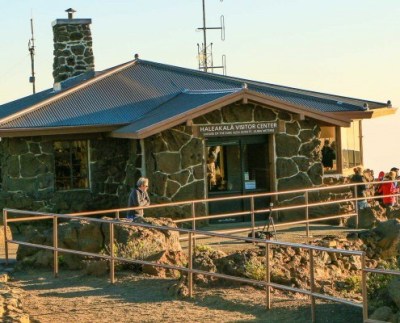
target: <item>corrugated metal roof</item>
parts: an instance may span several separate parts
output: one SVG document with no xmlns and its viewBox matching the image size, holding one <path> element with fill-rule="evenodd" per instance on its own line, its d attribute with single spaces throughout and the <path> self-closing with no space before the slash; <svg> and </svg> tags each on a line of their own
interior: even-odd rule
<svg viewBox="0 0 400 323">
<path fill-rule="evenodd" d="M 224 95 L 233 89 L 241 88 L 245 82 L 249 89 L 291 104 L 301 106 L 307 109 L 327 112 L 364 111 L 363 105 L 366 101 L 371 109 L 385 107 L 384 103 L 361 100 L 291 88 L 282 86 L 214 74 L 141 60 L 136 60 L 106 71 L 99 76 L 92 77 L 86 76 L 67 83 L 67 88 L 58 93 L 49 90 L 0 106 L 0 129 L 40 128 L 53 127 L 94 126 L 132 124 L 132 129 L 138 129 L 139 125 L 144 126 L 165 118 L 170 118 L 175 115 L 204 104 Z M 200 95 L 189 95 L 187 91 L 206 91 Z M 21 115 L 4 119 L 16 113 Z M 32 109 L 28 112 L 21 113 L 26 109 Z"/>
</svg>

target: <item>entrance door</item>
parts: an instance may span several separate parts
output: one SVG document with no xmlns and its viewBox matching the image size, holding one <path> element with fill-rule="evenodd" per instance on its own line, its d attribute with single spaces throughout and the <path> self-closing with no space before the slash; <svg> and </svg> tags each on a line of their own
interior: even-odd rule
<svg viewBox="0 0 400 323">
<path fill-rule="evenodd" d="M 267 136 L 246 136 L 242 138 L 228 138 L 224 140 L 220 139 L 211 138 L 207 140 L 207 177 L 208 197 L 224 197 L 228 196 L 249 194 L 270 191 L 270 175 L 269 150 Z M 250 210 L 250 202 L 241 200 L 230 200 L 225 201 L 209 203 L 209 214 L 216 214 L 231 213 L 246 210 Z M 235 222 L 248 221 L 250 218 L 250 216 L 233 217 L 213 220 L 214 223 Z M 256 208 L 266 207 L 270 203 L 264 199 L 257 199 L 255 203 Z"/>
</svg>

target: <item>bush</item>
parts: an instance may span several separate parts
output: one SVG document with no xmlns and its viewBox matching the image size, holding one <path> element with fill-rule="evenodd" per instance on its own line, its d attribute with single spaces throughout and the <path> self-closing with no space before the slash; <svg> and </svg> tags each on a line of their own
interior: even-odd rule
<svg viewBox="0 0 400 323">
<path fill-rule="evenodd" d="M 245 263 L 245 274 L 248 278 L 261 281 L 261 280 L 265 280 L 266 272 L 266 267 L 261 261 L 254 257 L 249 260 L 249 261 Z"/>
</svg>

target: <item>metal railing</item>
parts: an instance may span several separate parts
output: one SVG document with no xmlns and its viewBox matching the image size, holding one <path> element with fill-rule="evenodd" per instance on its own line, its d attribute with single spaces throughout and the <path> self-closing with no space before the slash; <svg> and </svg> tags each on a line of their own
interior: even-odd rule
<svg viewBox="0 0 400 323">
<path fill-rule="evenodd" d="M 297 190 L 208 199 L 193 200 L 147 206 L 146 209 L 163 208 L 190 205 L 191 217 L 173 221 L 177 224 L 187 222 L 191 223 L 192 229 L 157 226 L 141 223 L 120 221 L 120 213 L 131 210 L 142 209 L 142 207 L 124 208 L 75 213 L 71 214 L 58 214 L 8 209 L 3 209 L 3 219 L 5 242 L 5 250 L 6 262 L 9 257 L 8 244 L 13 243 L 26 246 L 50 250 L 54 252 L 54 276 L 58 276 L 59 269 L 58 256 L 59 252 L 71 253 L 80 255 L 100 258 L 108 260 L 110 264 L 110 282 L 115 283 L 115 262 L 129 262 L 177 270 L 188 274 L 189 296 L 193 297 L 193 274 L 200 274 L 244 282 L 267 287 L 267 307 L 270 308 L 271 295 L 270 290 L 274 288 L 299 293 L 310 296 L 313 322 L 315 319 L 315 298 L 319 298 L 356 306 L 362 307 L 364 321 L 368 318 L 366 288 L 366 276 L 368 272 L 399 275 L 399 272 L 366 268 L 365 261 L 365 253 L 360 251 L 352 251 L 319 247 L 294 243 L 255 239 L 255 231 L 259 228 L 255 224 L 255 216 L 260 213 L 276 212 L 304 208 L 305 212 L 305 220 L 275 224 L 276 227 L 301 224 L 305 224 L 307 237 L 310 231 L 309 225 L 310 223 L 355 216 L 358 226 L 358 210 L 356 202 L 354 212 L 320 217 L 310 220 L 310 208 L 329 204 L 354 202 L 365 199 L 373 199 L 391 196 L 399 196 L 400 194 L 362 197 L 357 196 L 357 183 L 347 184 Z M 195 239 L 202 237 L 213 237 L 265 244 L 266 256 L 266 281 L 258 281 L 241 277 L 236 277 L 218 273 L 207 272 L 193 268 L 193 252 L 195 245 Z M 115 255 L 113 246 L 115 225 L 126 225 L 146 227 L 161 230 L 177 231 L 181 234 L 185 234 L 189 242 L 188 251 L 189 256 L 188 267 L 184 267 L 162 264 L 158 264 L 143 260 L 122 258 Z M 314 278 L 314 267 L 313 254 L 315 250 L 333 253 L 349 254 L 361 257 L 362 283 L 362 304 L 321 294 L 315 291 Z M 109 224 L 110 255 L 106 255 L 67 249 L 58 247 L 58 218 L 69 219 L 75 219 Z M 304 290 L 270 282 L 270 245 L 276 245 L 308 249 L 310 256 L 310 290 Z M 47 220 L 53 220 L 53 246 L 35 244 L 11 239 L 7 239 L 6 231 L 8 224 L 18 222 Z M 250 215 L 252 227 L 232 230 L 228 233 L 237 233 L 251 230 L 253 236 L 248 238 L 209 231 L 196 230 L 196 222 L 201 221 L 226 217 Z M 250 199 L 250 210 L 212 215 L 196 216 L 196 204 L 220 201 L 229 201 L 239 199 Z M 304 204 L 255 209 L 255 198 L 275 198 L 286 194 L 304 194 Z M 326 190 L 335 191 L 344 189 L 353 191 L 351 198 L 309 203 L 309 193 Z M 102 216 L 111 214 L 114 219 L 104 219 L 92 218 L 89 216 Z M 369 182 L 368 185 L 379 185 L 383 182 Z M 19 215 L 10 219 L 9 214 Z"/>
<path fill-rule="evenodd" d="M 309 245 L 249 238 L 225 234 L 173 227 L 152 225 L 144 223 L 128 222 L 115 219 L 102 219 L 86 217 L 9 209 L 3 209 L 3 216 L 4 229 L 11 223 L 52 219 L 53 223 L 53 245 L 44 245 L 16 240 L 5 237 L 5 248 L 6 262 L 8 262 L 8 247 L 9 243 L 53 251 L 53 269 L 55 278 L 59 276 L 59 253 L 67 253 L 109 260 L 110 282 L 115 284 L 115 262 L 125 262 L 165 268 L 187 273 L 189 296 L 193 297 L 194 288 L 193 283 L 193 275 L 198 274 L 266 287 L 266 309 L 271 309 L 272 294 L 270 289 L 277 289 L 306 295 L 310 297 L 312 322 L 316 320 L 315 316 L 316 298 L 340 303 L 362 308 L 363 318 L 367 319 L 367 300 L 365 258 L 365 252 L 336 249 Z M 253 279 L 206 271 L 193 268 L 194 248 L 194 235 L 200 233 L 213 237 L 263 244 L 265 248 L 265 280 L 261 281 Z M 114 250 L 115 239 L 114 230 L 115 225 L 124 225 L 141 227 L 164 231 L 168 230 L 188 234 L 189 238 L 188 257 L 188 267 L 164 264 L 137 259 L 132 259 L 116 256 Z M 315 288 L 315 273 L 314 255 L 316 251 L 321 252 L 336 253 L 361 257 L 362 302 L 357 302 L 324 294 L 318 293 Z M 78 220 L 109 224 L 109 254 L 97 253 L 61 248 L 58 244 L 59 219 Z M 293 287 L 282 284 L 271 282 L 271 248 L 273 246 L 289 247 L 308 250 L 309 256 L 310 289 L 305 289 Z M 30 215 L 18 218 L 11 218 L 11 214 Z"/>
</svg>

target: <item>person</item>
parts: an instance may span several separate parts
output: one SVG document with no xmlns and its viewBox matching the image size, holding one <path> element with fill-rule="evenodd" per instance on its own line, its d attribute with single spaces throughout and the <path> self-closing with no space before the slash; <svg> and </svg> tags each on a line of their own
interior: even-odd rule
<svg viewBox="0 0 400 323">
<path fill-rule="evenodd" d="M 363 177 L 362 167 L 358 166 L 353 169 L 354 173 L 354 174 L 351 178 L 351 182 L 354 183 L 363 183 L 358 185 L 357 186 L 356 190 L 357 192 L 357 198 L 364 197 L 366 196 L 366 191 L 367 187 L 365 183 L 366 182 L 364 176 Z M 357 201 L 358 209 L 361 210 L 368 207 L 369 206 L 366 200 L 362 199 Z"/>
<path fill-rule="evenodd" d="M 333 160 L 336 159 L 336 155 L 334 150 L 333 149 L 330 145 L 330 143 L 328 139 L 327 138 L 324 142 L 324 145 L 321 151 L 322 155 L 322 162 L 323 166 L 327 169 L 332 169 L 333 167 Z"/>
<path fill-rule="evenodd" d="M 383 195 L 382 188 L 382 184 L 377 184 L 375 188 L 374 196 L 379 196 Z M 377 181 L 383 182 L 385 175 L 384 171 L 380 171 L 378 176 Z M 384 207 L 383 200 L 384 199 L 380 197 L 375 200 L 383 207 Z"/>
<path fill-rule="evenodd" d="M 388 182 L 396 179 L 396 172 L 394 171 L 390 171 L 385 178 L 386 181 L 381 184 L 381 185 L 382 194 L 384 195 L 383 199 L 383 203 L 386 208 L 389 209 L 396 204 L 396 196 L 392 195 L 397 193 L 398 191 L 397 187 L 396 187 L 394 182 Z M 384 196 L 387 195 L 389 196 Z"/>
<path fill-rule="evenodd" d="M 147 190 L 148 190 L 149 180 L 145 177 L 140 177 L 137 182 L 135 187 L 131 192 L 129 196 L 128 203 L 128 207 L 131 207 L 142 206 L 142 207 L 150 205 L 150 199 Z M 144 213 L 143 209 L 135 209 L 137 210 L 132 210 L 128 211 L 127 219 L 132 219 L 132 220 L 136 218 L 137 217 L 143 217 Z"/>
</svg>

